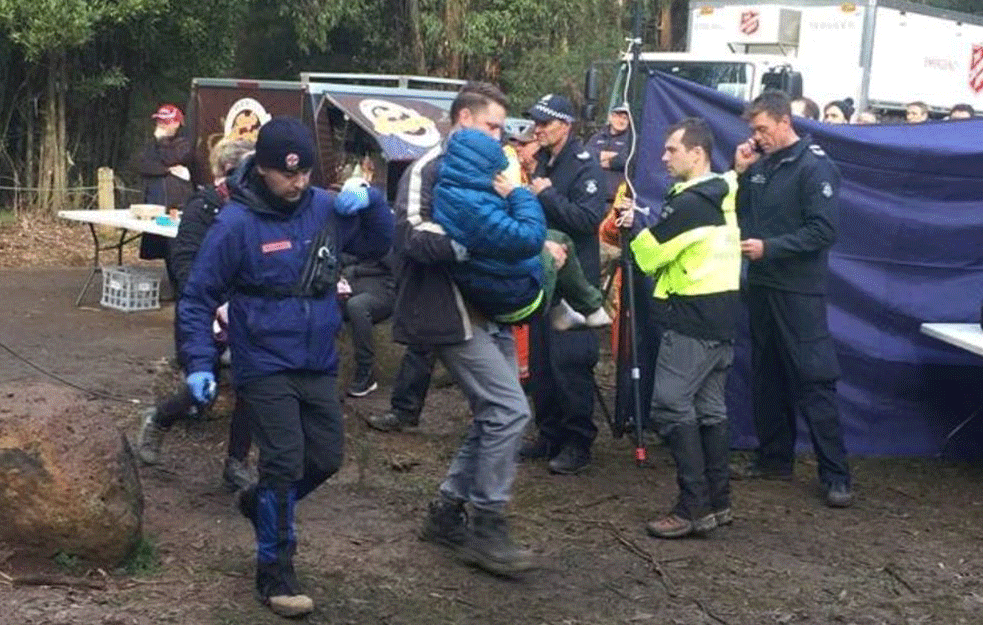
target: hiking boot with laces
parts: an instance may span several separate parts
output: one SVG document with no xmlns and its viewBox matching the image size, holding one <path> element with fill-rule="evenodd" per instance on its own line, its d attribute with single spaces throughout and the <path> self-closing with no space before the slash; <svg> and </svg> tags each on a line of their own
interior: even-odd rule
<svg viewBox="0 0 983 625">
<path fill-rule="evenodd" d="M 137 453 L 142 462 L 149 465 L 157 465 L 161 463 L 161 450 L 163 438 L 168 430 L 159 426 L 157 422 L 157 408 L 148 408 L 141 414 L 141 427 L 138 440 Z"/>
<path fill-rule="evenodd" d="M 712 513 L 692 521 L 673 514 L 647 524 L 646 529 L 649 534 L 654 537 L 669 539 L 685 537 L 693 534 L 698 535 L 704 535 L 718 526 L 715 514 Z"/>
<path fill-rule="evenodd" d="M 475 565 L 491 573 L 504 576 L 514 576 L 533 567 L 532 553 L 516 545 L 509 536 L 505 517 L 499 513 L 485 510 L 476 510 L 471 527 L 467 533 L 466 540 L 458 552 L 463 561 Z"/>
<path fill-rule="evenodd" d="M 230 492 L 235 492 L 246 488 L 256 482 L 257 478 L 247 461 L 228 456 L 225 461 L 223 473 L 223 482 L 226 489 Z"/>
<path fill-rule="evenodd" d="M 420 536 L 423 540 L 453 549 L 457 549 L 464 544 L 467 532 L 467 514 L 463 503 L 442 497 L 431 502 L 428 507 L 428 513 Z"/>
</svg>

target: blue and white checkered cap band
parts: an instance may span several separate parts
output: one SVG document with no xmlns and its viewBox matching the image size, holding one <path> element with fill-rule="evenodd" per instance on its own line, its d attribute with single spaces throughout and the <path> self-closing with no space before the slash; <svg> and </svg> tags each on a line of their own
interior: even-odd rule
<svg viewBox="0 0 983 625">
<path fill-rule="evenodd" d="M 570 123 L 574 123 L 574 116 L 560 112 L 541 103 L 538 103 L 533 106 L 534 110 L 544 113 L 549 116 L 556 119 Z"/>
</svg>

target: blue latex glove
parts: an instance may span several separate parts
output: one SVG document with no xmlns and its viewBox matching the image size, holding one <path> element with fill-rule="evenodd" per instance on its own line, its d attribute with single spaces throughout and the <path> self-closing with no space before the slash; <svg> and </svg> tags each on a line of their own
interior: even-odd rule
<svg viewBox="0 0 983 625">
<path fill-rule="evenodd" d="M 217 386 L 214 375 L 211 371 L 194 372 L 187 376 L 186 382 L 191 393 L 196 402 L 203 405 L 209 403 L 215 399 Z"/>
<path fill-rule="evenodd" d="M 369 206 L 369 199 L 368 184 L 363 178 L 350 178 L 344 184 L 342 189 L 336 197 L 334 202 L 334 206 L 337 213 L 344 215 L 351 215 Z"/>
</svg>

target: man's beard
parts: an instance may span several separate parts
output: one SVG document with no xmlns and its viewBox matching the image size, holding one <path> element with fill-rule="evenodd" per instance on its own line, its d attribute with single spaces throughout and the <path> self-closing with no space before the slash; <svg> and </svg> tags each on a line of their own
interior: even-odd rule
<svg viewBox="0 0 983 625">
<path fill-rule="evenodd" d="M 154 130 L 154 138 L 158 140 L 165 138 L 169 138 L 174 136 L 177 131 L 177 127 L 171 128 L 164 127 L 160 126 L 156 126 Z"/>
</svg>

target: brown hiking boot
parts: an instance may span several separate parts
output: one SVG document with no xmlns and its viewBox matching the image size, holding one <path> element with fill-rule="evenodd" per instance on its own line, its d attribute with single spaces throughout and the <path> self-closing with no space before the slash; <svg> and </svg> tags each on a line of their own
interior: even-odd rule
<svg viewBox="0 0 983 625">
<path fill-rule="evenodd" d="M 168 430 L 157 423 L 157 408 L 149 408 L 141 414 L 141 428 L 139 434 L 137 446 L 137 455 L 144 464 L 151 465 L 161 465 L 161 449 L 163 439 Z"/>
<path fill-rule="evenodd" d="M 661 519 L 650 522 L 646 525 L 647 532 L 654 537 L 670 539 L 685 537 L 692 534 L 701 535 L 705 534 L 717 527 L 716 516 L 712 513 L 694 521 L 687 520 L 675 514 L 669 515 Z"/>
</svg>

